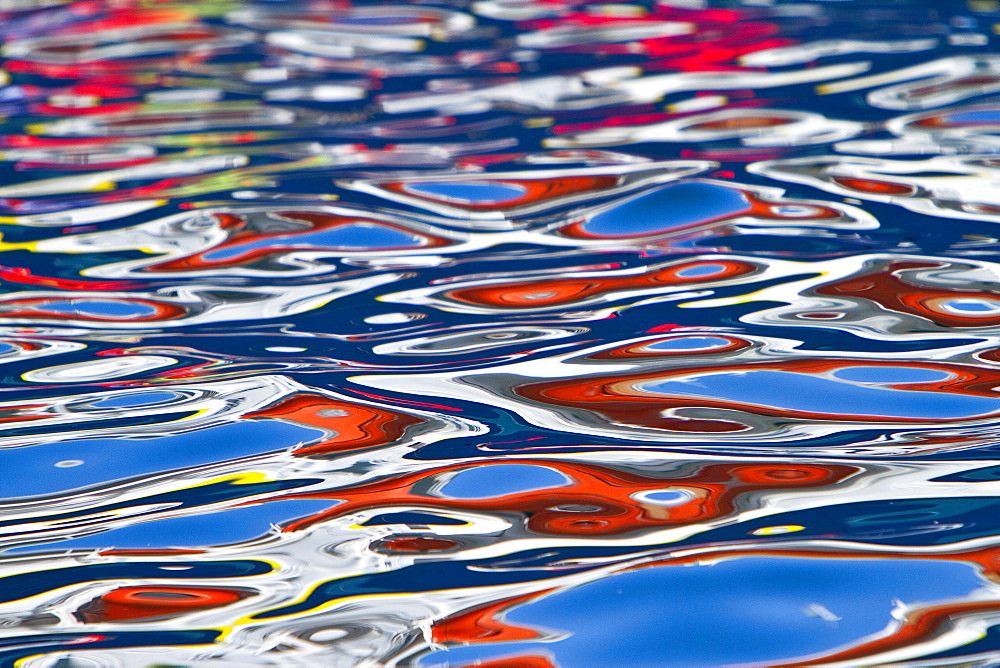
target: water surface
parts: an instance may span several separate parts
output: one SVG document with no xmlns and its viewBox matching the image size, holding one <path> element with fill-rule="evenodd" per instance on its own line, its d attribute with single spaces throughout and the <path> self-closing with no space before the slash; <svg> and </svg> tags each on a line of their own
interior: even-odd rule
<svg viewBox="0 0 1000 668">
<path fill-rule="evenodd" d="M 1000 4 L 992 0 L 670 0 L 626 2 L 533 1 L 4 0 L 0 15 L 0 666 L 63 668 L 90 666 L 473 666 L 517 668 L 628 666 L 992 666 L 1000 664 L 1000 147 Z"/>
</svg>

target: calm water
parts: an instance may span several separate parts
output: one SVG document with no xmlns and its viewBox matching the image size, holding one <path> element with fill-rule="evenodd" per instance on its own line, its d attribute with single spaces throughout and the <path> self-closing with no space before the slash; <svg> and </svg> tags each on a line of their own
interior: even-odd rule
<svg viewBox="0 0 1000 668">
<path fill-rule="evenodd" d="M 995 0 L 677 0 L 604 4 L 573 0 L 390 2 L 223 0 L 0 0 L 0 668 L 453 666 L 457 667 L 1000 666 L 1000 24 Z"/>
</svg>

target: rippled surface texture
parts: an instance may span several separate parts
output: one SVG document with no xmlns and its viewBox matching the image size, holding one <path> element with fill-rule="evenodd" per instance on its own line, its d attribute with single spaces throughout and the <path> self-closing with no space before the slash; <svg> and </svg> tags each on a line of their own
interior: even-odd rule
<svg viewBox="0 0 1000 668">
<path fill-rule="evenodd" d="M 233 0 L 0 0 L 0 668 L 472 666 L 518 668 L 630 666 L 1000 666 L 1000 3 L 993 0 L 725 0 L 590 4 L 583 0 L 457 0 L 439 3 Z"/>
</svg>

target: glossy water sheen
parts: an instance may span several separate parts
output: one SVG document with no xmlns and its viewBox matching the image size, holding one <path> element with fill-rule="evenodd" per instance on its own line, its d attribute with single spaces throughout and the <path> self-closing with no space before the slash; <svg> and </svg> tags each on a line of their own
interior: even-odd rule
<svg viewBox="0 0 1000 668">
<path fill-rule="evenodd" d="M 0 0 L 0 667 L 480 666 L 498 668 L 637 666 L 1000 666 L 1000 320 L 1000 4 L 994 0 L 669 0 L 607 3 L 570 0 L 483 0 L 442 3 L 233 0 Z"/>
</svg>

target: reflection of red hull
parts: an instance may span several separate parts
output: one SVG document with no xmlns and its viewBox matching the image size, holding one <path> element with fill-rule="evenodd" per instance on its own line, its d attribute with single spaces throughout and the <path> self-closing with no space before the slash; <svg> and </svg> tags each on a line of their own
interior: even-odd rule
<svg viewBox="0 0 1000 668">
<path fill-rule="evenodd" d="M 278 419 L 332 432 L 333 435 L 317 443 L 302 446 L 294 450 L 295 455 L 304 457 L 340 453 L 387 445 L 399 440 L 407 428 L 422 421 L 418 417 L 366 404 L 338 401 L 322 395 L 301 393 L 288 398 L 264 410 L 248 414 L 244 417 Z"/>
<path fill-rule="evenodd" d="M 90 623 L 137 622 L 174 617 L 179 615 L 221 607 L 232 604 L 255 594 L 253 590 L 243 588 L 148 585 L 117 588 L 84 605 L 75 614 L 82 621 Z"/>
<path fill-rule="evenodd" d="M 642 274 L 634 275 L 565 279 L 546 279 L 454 289 L 445 293 L 447 297 L 459 302 L 492 308 L 542 308 L 571 305 L 575 303 L 630 289 L 645 289 L 663 286 L 679 286 L 717 280 L 725 280 L 750 274 L 759 268 L 751 263 L 723 260 L 682 263 Z M 684 271 L 696 271 L 704 267 L 709 273 L 684 276 Z"/>
<path fill-rule="evenodd" d="M 944 305 L 953 300 L 967 299 L 997 301 L 997 294 L 993 292 L 955 289 L 935 289 L 910 282 L 904 272 L 911 272 L 922 269 L 932 270 L 942 268 L 942 264 L 931 262 L 893 262 L 886 271 L 864 275 L 826 284 L 816 289 L 818 294 L 834 297 L 845 297 L 860 298 L 872 301 L 887 309 L 921 317 L 945 327 L 989 327 L 1000 325 L 1000 314 L 965 315 L 944 309 Z"/>
<path fill-rule="evenodd" d="M 916 422 L 945 424 L 963 420 L 947 418 L 923 418 L 919 420 L 891 416 L 826 414 L 786 409 L 771 408 L 762 404 L 749 404 L 699 397 L 656 395 L 636 389 L 636 385 L 646 381 L 680 378 L 715 372 L 759 371 L 763 370 L 810 374 L 834 371 L 841 368 L 858 366 L 891 368 L 897 366 L 943 371 L 951 376 L 945 380 L 925 383 L 908 383 L 895 389 L 931 392 L 935 391 L 990 398 L 995 398 L 994 388 L 1000 384 L 1000 371 L 963 365 L 917 362 L 896 363 L 878 360 L 818 359 L 806 359 L 775 362 L 684 367 L 670 371 L 664 370 L 600 377 L 589 376 L 584 380 L 571 379 L 527 384 L 514 388 L 516 394 L 543 404 L 588 410 L 600 415 L 609 422 L 667 431 L 712 433 L 744 431 L 747 427 L 736 420 L 684 418 L 664 415 L 664 411 L 687 408 L 708 408 L 742 412 L 776 418 L 837 422 L 854 421 L 903 424 Z M 614 350 L 602 354 L 615 355 Z"/>
<path fill-rule="evenodd" d="M 711 464 L 687 475 L 656 477 L 639 475 L 614 468 L 586 463 L 539 459 L 496 459 L 468 464 L 456 464 L 345 489 L 322 493 L 295 495 L 299 498 L 331 498 L 345 501 L 330 510 L 290 524 L 285 531 L 297 531 L 321 522 L 363 510 L 382 509 L 400 506 L 473 512 L 516 513 L 523 516 L 528 530 L 545 535 L 568 536 L 613 536 L 640 530 L 651 530 L 717 519 L 734 512 L 736 498 L 749 492 L 775 489 L 823 487 L 842 480 L 857 471 L 856 467 L 840 465 L 765 464 Z M 416 490 L 430 487 L 444 475 L 474 466 L 478 468 L 511 463 L 538 466 L 556 470 L 569 478 L 571 484 L 483 499 L 451 499 Z M 640 493 L 665 489 L 683 491 L 690 499 L 680 504 L 664 506 L 643 499 Z M 451 549 L 455 545 L 440 545 L 436 543 L 389 546 L 389 551 L 417 552 L 423 548 L 431 552 Z"/>
</svg>

